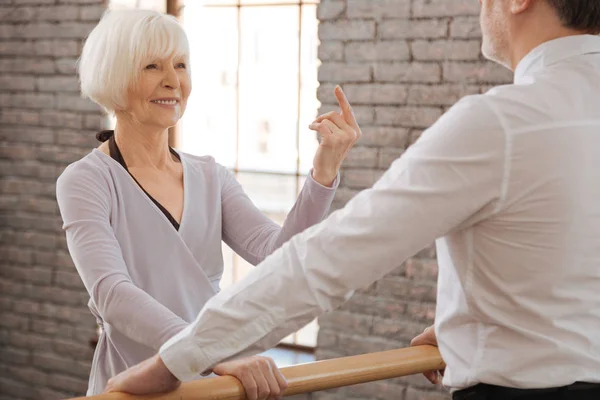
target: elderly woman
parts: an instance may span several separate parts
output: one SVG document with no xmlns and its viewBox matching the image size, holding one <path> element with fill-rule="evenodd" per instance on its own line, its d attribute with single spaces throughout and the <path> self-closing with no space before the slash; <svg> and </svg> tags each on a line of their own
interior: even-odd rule
<svg viewBox="0 0 600 400">
<path fill-rule="evenodd" d="M 225 242 L 251 264 L 257 264 L 294 235 L 322 220 L 327 213 L 334 195 L 340 165 L 348 150 L 358 138 L 333 129 L 323 129 L 321 142 L 314 159 L 314 167 L 282 228 L 270 220 L 254 206 L 232 173 L 209 156 L 197 157 L 169 148 L 167 131 L 183 116 L 191 89 L 188 42 L 183 29 L 173 17 L 150 11 L 108 11 L 84 44 L 79 66 L 82 93 L 116 116 L 116 130 L 100 132 L 97 137 L 103 144 L 67 168 L 57 181 L 57 196 L 70 254 L 90 296 L 89 307 L 103 329 L 93 359 L 88 395 L 101 393 L 110 378 L 156 353 L 162 344 L 193 321 L 206 302 L 218 292 L 223 269 L 221 241 Z M 234 375 L 241 380 L 250 399 L 276 397 L 285 385 L 285 380 L 270 359 L 254 357 L 215 366 L 214 373 Z M 235 347 L 245 339 L 241 337 L 228 345 Z M 344 96 L 338 87 L 336 96 Z"/>
</svg>

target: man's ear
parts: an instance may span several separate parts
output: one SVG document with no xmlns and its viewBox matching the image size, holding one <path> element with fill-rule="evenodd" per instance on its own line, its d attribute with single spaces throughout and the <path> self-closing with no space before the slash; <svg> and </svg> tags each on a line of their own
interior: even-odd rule
<svg viewBox="0 0 600 400">
<path fill-rule="evenodd" d="M 511 13 L 515 15 L 520 14 L 524 12 L 530 8 L 536 0 L 509 0 L 510 2 L 510 6 L 509 8 Z"/>
</svg>

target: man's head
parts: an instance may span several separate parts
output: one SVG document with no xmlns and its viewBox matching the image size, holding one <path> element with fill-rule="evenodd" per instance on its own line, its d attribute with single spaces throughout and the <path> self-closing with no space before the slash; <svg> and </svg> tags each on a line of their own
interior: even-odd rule
<svg viewBox="0 0 600 400">
<path fill-rule="evenodd" d="M 600 34 L 600 0 L 479 0 L 482 5 L 481 16 L 481 23 L 483 38 L 483 45 L 482 50 L 485 57 L 513 69 L 520 60 L 524 56 L 535 47 L 543 42 L 565 36 L 588 33 L 593 34 Z"/>
</svg>

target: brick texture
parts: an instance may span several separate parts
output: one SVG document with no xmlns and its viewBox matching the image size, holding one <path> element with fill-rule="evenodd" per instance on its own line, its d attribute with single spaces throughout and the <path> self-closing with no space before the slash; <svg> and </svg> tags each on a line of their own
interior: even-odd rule
<svg viewBox="0 0 600 400">
<path fill-rule="evenodd" d="M 0 315 L 0 398 L 53 400 L 81 396 L 85 393 L 93 352 L 89 342 L 95 333 L 95 322 L 86 306 L 88 296 L 68 255 L 55 198 L 55 181 L 66 165 L 86 154 L 95 145 L 94 132 L 104 127 L 104 118 L 99 108 L 79 97 L 75 66 L 84 39 L 106 9 L 105 1 L 12 0 L 0 2 Z"/>
<path fill-rule="evenodd" d="M 320 68 L 318 97 L 322 104 L 321 113 L 337 109 L 332 92 L 335 85 L 340 83 L 353 105 L 364 135 L 349 154 L 342 168 L 342 180 L 333 205 L 334 209 L 341 207 L 360 191 L 372 185 L 407 148 L 453 104 L 463 96 L 485 92 L 490 86 L 511 82 L 511 72 L 484 60 L 480 53 L 481 35 L 479 24 L 479 3 L 468 0 L 321 0 L 317 14 L 321 20 L 319 57 L 323 63 Z M 341 308 L 321 318 L 317 349 L 317 359 L 324 359 L 409 346 L 411 339 L 434 321 L 436 292 L 437 266 L 433 244 L 398 267 L 386 277 L 356 294 Z M 313 400 L 366 399 L 417 400 L 441 400 L 451 398 L 443 388 L 433 386 L 420 375 L 313 393 Z"/>
</svg>

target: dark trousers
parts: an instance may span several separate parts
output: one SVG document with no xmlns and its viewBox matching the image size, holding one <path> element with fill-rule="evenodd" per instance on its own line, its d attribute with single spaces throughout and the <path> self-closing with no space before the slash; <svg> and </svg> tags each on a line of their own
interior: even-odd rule
<svg viewBox="0 0 600 400">
<path fill-rule="evenodd" d="M 516 389 L 484 384 L 481 384 L 453 393 L 453 400 L 600 400 L 600 384 L 582 383 L 578 382 L 568 386 L 544 389 Z"/>
</svg>

